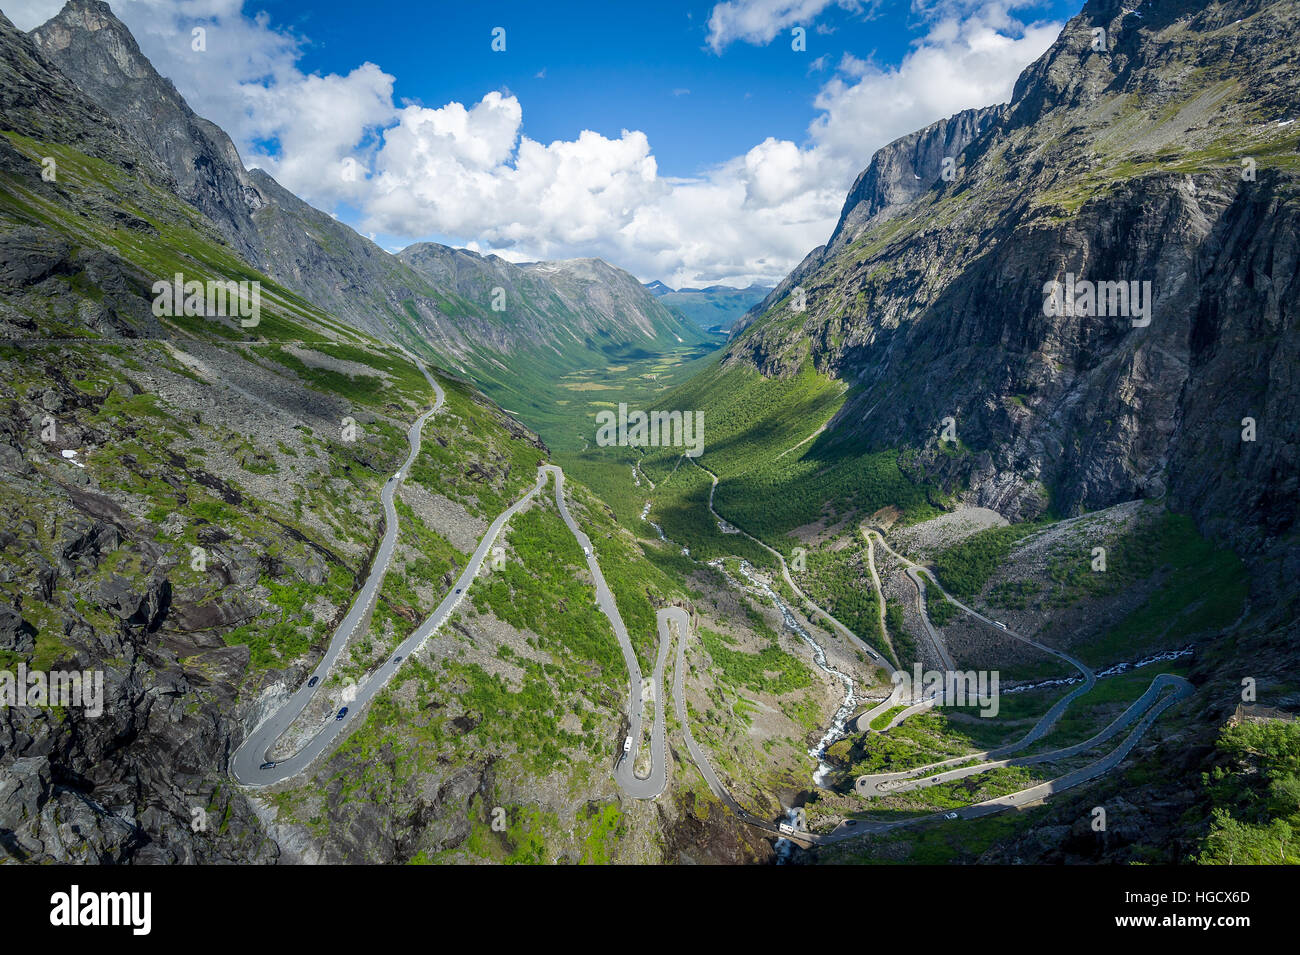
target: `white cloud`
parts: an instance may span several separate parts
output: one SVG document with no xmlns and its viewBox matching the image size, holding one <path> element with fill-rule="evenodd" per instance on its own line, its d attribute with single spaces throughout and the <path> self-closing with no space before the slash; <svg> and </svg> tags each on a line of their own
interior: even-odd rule
<svg viewBox="0 0 1300 955">
<path fill-rule="evenodd" d="M 1023 27 L 1008 15 L 1006 4 L 980 7 L 964 18 L 949 15 L 939 19 L 897 66 L 883 68 L 847 55 L 840 66 L 840 75 L 827 82 L 813 104 L 822 112 L 809 129 L 816 143 L 836 156 L 853 156 L 865 141 L 878 146 L 961 110 L 1008 101 L 1017 75 L 1052 43 L 1062 27 L 1057 22 Z"/>
<path fill-rule="evenodd" d="M 786 29 L 798 25 L 807 26 L 827 8 L 833 6 L 853 12 L 872 11 L 881 0 L 727 0 L 712 7 L 708 23 L 707 45 L 716 53 L 721 53 L 724 48 L 737 40 L 764 46 Z M 815 27 L 819 34 L 828 35 L 834 32 L 834 27 L 822 24 Z"/>
<path fill-rule="evenodd" d="M 571 139 L 542 143 L 524 135 L 524 103 L 504 90 L 487 92 L 477 103 L 398 107 L 393 101 L 394 77 L 367 62 L 344 74 L 308 76 L 297 67 L 302 39 L 273 26 L 264 15 L 244 17 L 241 0 L 115 0 L 114 6 L 160 71 L 171 78 L 196 110 L 230 131 L 246 161 L 264 166 L 289 189 L 328 210 L 343 202 L 359 212 L 359 228 L 393 241 L 437 238 L 516 260 L 596 255 L 646 278 L 660 278 L 676 286 L 778 279 L 831 233 L 848 187 L 877 147 L 959 110 L 1007 100 L 1018 73 L 1053 42 L 1060 24 L 1024 25 L 1014 14 L 1016 0 L 917 0 L 912 10 L 927 30 L 897 66 L 881 66 L 846 54 L 817 97 L 806 143 L 765 138 L 743 154 L 685 180 L 660 176 L 652 145 L 641 131 L 625 130 L 615 139 L 585 129 Z M 729 0 L 713 7 L 708 41 L 718 49 L 735 40 L 765 42 L 797 20 L 807 23 L 833 4 L 859 12 L 873 9 L 873 0 Z M 58 10 L 58 1 L 20 0 L 10 14 L 20 26 L 32 26 Z M 190 26 L 208 28 L 208 51 L 198 55 L 189 49 Z M 341 174 L 347 160 L 358 163 L 351 179 Z"/>
<path fill-rule="evenodd" d="M 660 177 L 650 143 L 642 133 L 625 131 L 615 140 L 584 130 L 576 140 L 542 144 L 522 135 L 523 107 L 516 98 L 490 94 L 471 110 L 455 103 L 438 110 L 407 108 L 398 127 L 388 130 L 376 158 L 375 191 L 366 205 L 366 227 L 401 235 L 452 235 L 481 251 L 495 251 L 515 261 L 597 254 L 646 278 L 660 278 L 676 286 L 778 279 L 831 233 L 848 187 L 877 147 L 959 110 L 1008 100 L 1017 74 L 1049 45 L 1060 30 L 1057 24 L 1022 26 L 1003 5 L 975 7 L 967 13 L 950 1 L 920 13 L 933 18 L 926 34 L 896 67 L 884 67 L 847 55 L 816 98 L 817 115 L 805 145 L 769 137 L 736 158 L 684 180 Z M 430 115 L 454 112 L 457 139 Z"/>
<path fill-rule="evenodd" d="M 364 165 L 368 150 L 361 145 L 370 131 L 379 129 L 397 115 L 392 102 L 394 77 L 383 72 L 375 64 L 366 63 L 346 75 L 296 77 L 277 84 L 249 83 L 240 88 L 247 106 L 247 121 L 243 130 L 245 141 L 278 143 L 278 151 L 253 147 L 243 154 L 247 163 L 265 168 L 286 187 L 317 202 L 329 203 L 362 197 L 364 189 Z"/>
<path fill-rule="evenodd" d="M 375 159 L 376 174 L 366 211 L 368 227 L 399 235 L 453 234 L 507 246 L 526 242 L 538 247 L 566 247 L 596 240 L 617 230 L 631 211 L 651 197 L 656 185 L 656 164 L 644 133 L 624 131 L 618 140 L 584 130 L 576 140 L 543 144 L 520 135 L 523 111 L 516 97 L 491 92 L 469 110 L 457 102 L 438 109 L 411 106 L 402 111 L 398 125 L 386 131 Z"/>
</svg>

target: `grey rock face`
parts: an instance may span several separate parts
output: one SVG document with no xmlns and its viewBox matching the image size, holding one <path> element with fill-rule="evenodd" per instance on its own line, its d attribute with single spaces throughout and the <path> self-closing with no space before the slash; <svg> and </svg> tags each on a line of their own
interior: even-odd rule
<svg viewBox="0 0 1300 955">
<path fill-rule="evenodd" d="M 172 83 L 157 73 L 128 31 L 102 0 L 71 0 L 58 15 L 29 34 L 38 50 L 130 134 L 139 151 L 160 163 L 175 181 L 177 193 L 211 220 L 240 255 L 329 314 L 371 334 L 426 354 L 431 346 L 444 361 L 475 362 L 484 347 L 508 359 L 531 348 L 566 347 L 593 333 L 625 345 L 639 338 L 694 334 L 694 330 L 644 291 L 631 276 L 602 262 L 546 263 L 552 269 L 530 275 L 503 260 L 452 249 L 465 267 L 474 258 L 476 277 L 434 261 L 430 249 L 393 256 L 342 223 L 298 198 L 261 170 L 246 170 L 230 138 L 214 124 L 194 114 Z M 510 308 L 505 315 L 491 310 L 491 290 L 499 284 L 508 290 Z M 486 283 L 488 272 L 502 273 Z"/>
<path fill-rule="evenodd" d="M 0 606 L 0 649 L 18 653 L 29 653 L 34 647 L 35 629 L 23 619 L 21 613 L 13 607 Z"/>
<path fill-rule="evenodd" d="M 164 164 L 176 181 L 178 194 L 212 220 L 241 254 L 256 264 L 260 261 L 258 236 L 251 215 L 265 203 L 226 133 L 193 113 L 173 85 L 155 72 L 131 35 L 102 0 L 71 0 L 56 17 L 29 33 L 38 50 L 73 80 L 78 87 L 136 137 L 143 152 L 150 152 Z"/>
<path fill-rule="evenodd" d="M 997 105 L 961 112 L 901 138 L 877 150 L 848 193 L 838 222 L 828 242 L 809 253 L 796 269 L 734 325 L 733 334 L 743 330 L 758 316 L 791 293 L 792 289 L 823 266 L 871 227 L 882 223 L 944 179 L 944 159 L 952 159 L 954 175 L 963 151 L 1004 113 L 1006 106 Z"/>
<path fill-rule="evenodd" d="M 977 109 L 965 110 L 897 140 L 876 152 L 869 166 L 859 175 L 847 197 L 838 224 L 825 248 L 827 257 L 837 253 L 861 236 L 866 229 L 882 222 L 930 189 L 944 178 L 945 160 L 951 160 L 951 176 L 955 178 L 962 152 L 1003 115 L 1005 106 L 996 105 Z"/>
<path fill-rule="evenodd" d="M 1067 515 L 1139 497 L 1168 497 L 1245 553 L 1295 528 L 1294 465 L 1298 434 L 1295 317 L 1300 310 L 1296 145 L 1287 125 L 1298 97 L 1295 51 L 1285 24 L 1297 21 L 1295 0 L 1196 8 L 1171 1 L 1143 4 L 1141 19 L 1111 2 L 1090 2 L 1046 54 L 1023 74 L 1010 107 L 932 128 L 879 154 L 854 189 L 835 237 L 789 280 L 805 287 L 809 306 L 803 324 L 760 320 L 728 356 L 771 374 L 786 374 L 804 359 L 857 387 L 832 427 L 872 446 L 916 447 L 911 473 L 1020 520 L 1052 508 Z M 1044 284 L 1069 274 L 1091 281 L 1149 281 L 1154 299 L 1147 324 L 1134 314 L 1044 314 Z M 923 142 L 928 157 L 969 136 L 953 182 L 934 181 L 905 205 L 906 160 Z M 952 457 L 938 448 L 939 422 L 951 415 L 966 452 Z M 1232 143 L 1260 155 L 1258 175 L 1247 179 Z M 1269 422 L 1268 437 L 1243 442 L 1243 418 Z M 1114 42 L 1108 53 L 1091 50 L 1093 27 L 1103 27 Z"/>
</svg>

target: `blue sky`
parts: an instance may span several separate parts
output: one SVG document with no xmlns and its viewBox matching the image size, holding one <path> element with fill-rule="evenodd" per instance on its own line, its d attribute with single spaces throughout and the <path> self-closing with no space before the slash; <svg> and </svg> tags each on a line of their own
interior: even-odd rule
<svg viewBox="0 0 1300 955">
<path fill-rule="evenodd" d="M 271 0 L 110 0 L 145 52 L 199 112 L 229 131 L 246 163 L 263 167 L 291 190 L 392 250 L 424 239 L 525 259 L 599 255 L 645 279 L 660 278 L 675 286 L 777 280 L 830 234 L 848 187 L 879 146 L 958 110 L 1007 100 L 1017 74 L 1048 47 L 1082 0 L 724 0 L 715 3 L 461 2 L 307 3 Z M 28 29 L 57 11 L 60 0 L 0 0 L 14 23 Z M 492 51 L 493 28 L 505 28 L 505 52 Z M 806 50 L 792 50 L 792 28 L 804 29 Z M 206 31 L 203 50 L 190 48 L 194 28 Z"/>
<path fill-rule="evenodd" d="M 498 0 L 492 3 L 385 2 L 374 6 L 329 0 L 308 5 L 290 0 L 263 1 L 250 6 L 307 38 L 299 65 L 305 72 L 341 73 L 368 59 L 396 77 L 395 96 L 435 107 L 450 101 L 474 102 L 493 89 L 510 89 L 528 105 L 522 131 L 536 140 L 572 139 L 584 128 L 615 138 L 623 128 L 643 130 L 654 145 L 662 175 L 688 176 L 742 153 L 767 136 L 804 142 L 818 91 L 845 54 L 889 65 L 898 64 L 926 24 L 907 2 L 888 2 L 855 12 L 831 5 L 806 27 L 806 53 L 794 54 L 788 29 L 765 45 L 733 41 L 718 54 L 707 45 L 711 3 L 649 2 L 582 2 L 540 3 L 535 0 Z M 1063 21 L 1082 4 L 1073 1 L 1028 4 L 1017 11 L 1023 20 Z M 499 25 L 507 30 L 507 52 L 490 51 L 491 30 Z"/>
</svg>

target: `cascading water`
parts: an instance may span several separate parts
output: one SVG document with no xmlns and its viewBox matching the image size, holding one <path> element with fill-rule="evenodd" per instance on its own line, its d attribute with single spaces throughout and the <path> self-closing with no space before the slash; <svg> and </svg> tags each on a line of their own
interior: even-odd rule
<svg viewBox="0 0 1300 955">
<path fill-rule="evenodd" d="M 853 679 L 829 665 L 824 648 L 813 639 L 810 633 L 801 626 L 788 606 L 765 581 L 754 574 L 748 562 L 741 560 L 740 571 L 753 588 L 768 598 L 782 614 L 786 627 L 796 634 L 812 649 L 815 665 L 824 672 L 839 680 L 845 687 L 844 701 L 836 712 L 828 729 L 816 746 L 808 751 L 810 756 L 817 760 L 818 768 L 812 777 L 815 785 L 822 786 L 834 768 L 824 760 L 825 754 L 830 745 L 844 737 L 847 720 L 857 705 Z"/>
<path fill-rule="evenodd" d="M 1136 661 L 1118 663 L 1095 674 L 1097 679 L 1121 673 L 1157 662 L 1176 659 L 1192 654 L 1194 647 L 1190 646 L 1178 650 L 1164 651 Z M 1082 681 L 1081 676 L 1048 680 L 1002 689 L 1001 693 L 1012 694 L 1052 687 L 1073 685 Z"/>
</svg>

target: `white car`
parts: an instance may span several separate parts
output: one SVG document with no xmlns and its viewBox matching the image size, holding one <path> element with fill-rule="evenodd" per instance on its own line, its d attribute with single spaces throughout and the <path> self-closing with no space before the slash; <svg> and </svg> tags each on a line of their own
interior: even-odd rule
<svg viewBox="0 0 1300 955">
<path fill-rule="evenodd" d="M 949 820 L 958 818 L 958 813 L 954 811 L 955 812 L 948 812 L 944 814 L 943 818 Z"/>
</svg>

